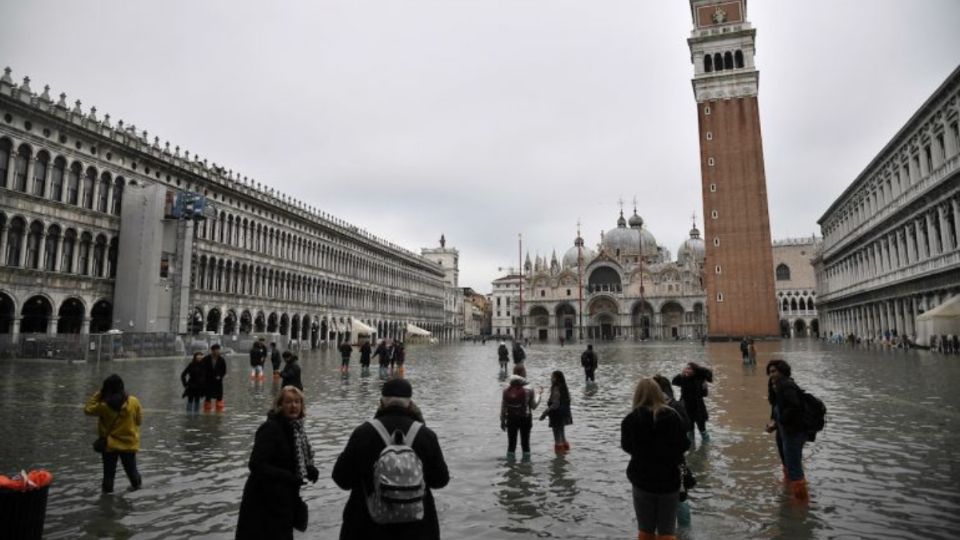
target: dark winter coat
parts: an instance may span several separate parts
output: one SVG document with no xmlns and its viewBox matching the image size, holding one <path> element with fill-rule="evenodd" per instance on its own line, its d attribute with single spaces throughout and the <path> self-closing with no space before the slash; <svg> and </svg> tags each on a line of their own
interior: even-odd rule
<svg viewBox="0 0 960 540">
<path fill-rule="evenodd" d="M 792 378 L 781 376 L 775 384 L 772 380 L 768 380 L 768 401 L 771 406 L 771 419 L 777 421 L 788 434 L 797 434 L 805 431 L 803 420 L 803 404 L 801 398 L 801 390 Z M 776 417 L 779 412 L 779 418 Z"/>
<path fill-rule="evenodd" d="M 272 366 L 274 371 L 279 371 L 281 366 L 281 353 L 276 349 L 270 352 L 270 357 Z"/>
<path fill-rule="evenodd" d="M 564 395 L 559 386 L 552 386 L 550 392 L 547 404 L 547 409 L 543 414 L 549 417 L 549 427 L 559 427 L 573 424 L 571 405 L 569 394 Z"/>
<path fill-rule="evenodd" d="M 255 343 L 250 351 L 250 366 L 254 368 L 258 366 L 263 366 L 265 363 L 267 355 L 267 351 L 265 347 L 261 346 L 259 343 Z"/>
<path fill-rule="evenodd" d="M 680 487 L 679 465 L 683 460 L 684 453 L 690 446 L 680 415 L 668 406 L 661 409 L 655 420 L 651 411 L 643 406 L 628 414 L 621 423 L 621 448 L 631 456 L 627 469 L 627 476 L 631 484 L 644 491 L 652 493 L 670 493 L 678 491 Z"/>
<path fill-rule="evenodd" d="M 294 386 L 302 391 L 303 389 L 301 377 L 301 369 L 299 365 L 298 358 L 294 355 L 290 360 L 286 361 L 283 369 L 280 373 L 282 381 L 280 386 Z"/>
<path fill-rule="evenodd" d="M 333 468 L 332 478 L 340 488 L 351 492 L 343 512 L 343 521 L 340 534 L 340 540 L 366 540 L 379 539 L 402 540 L 431 540 L 440 538 L 439 525 L 435 503 L 431 490 L 445 487 L 449 480 L 449 473 L 438 441 L 434 432 L 425 426 L 420 429 L 413 443 L 412 447 L 422 462 L 426 487 L 424 499 L 424 519 L 418 522 L 386 525 L 377 525 L 370 519 L 365 500 L 365 493 L 372 491 L 372 477 L 373 465 L 386 445 L 371 425 L 364 423 L 355 429 Z M 389 434 L 398 429 L 406 433 L 414 420 L 416 414 L 404 408 L 390 407 L 379 410 L 375 417 L 383 423 Z"/>
<path fill-rule="evenodd" d="M 690 376 L 685 376 L 681 373 L 674 377 L 672 381 L 672 385 L 679 386 L 681 390 L 680 399 L 685 405 L 689 422 L 694 423 L 700 421 L 705 422 L 708 418 L 708 413 L 704 399 L 705 393 L 704 388 L 706 382 L 713 382 L 713 377 L 712 370 L 700 367 Z"/>
<path fill-rule="evenodd" d="M 588 369 L 596 369 L 598 364 L 598 359 L 595 351 L 591 350 L 587 350 L 582 353 L 581 358 L 581 364 L 583 368 Z"/>
<path fill-rule="evenodd" d="M 366 366 L 370 366 L 371 354 L 371 346 L 368 342 L 364 342 L 360 348 L 360 361 L 361 365 Z"/>
<path fill-rule="evenodd" d="M 182 397 L 192 397 L 199 398 L 204 396 L 206 386 L 204 369 L 202 362 L 195 362 L 191 361 L 181 373 L 181 379 L 184 389 Z"/>
<path fill-rule="evenodd" d="M 380 366 L 388 366 L 390 358 L 390 354 L 388 349 L 385 343 L 381 342 L 376 349 L 374 353 L 374 356 L 378 357 Z"/>
<path fill-rule="evenodd" d="M 510 353 L 508 349 L 505 344 L 498 346 L 498 358 L 499 362 L 503 362 L 504 363 L 508 362 L 510 357 Z"/>
<path fill-rule="evenodd" d="M 344 341 L 338 348 L 341 355 L 342 359 L 349 360 L 352 353 L 353 348 L 348 342 Z"/>
<path fill-rule="evenodd" d="M 525 352 L 519 343 L 515 343 L 512 350 L 513 358 L 513 363 L 521 363 L 525 361 L 526 356 Z"/>
<path fill-rule="evenodd" d="M 402 343 L 398 343 L 394 345 L 392 352 L 392 361 L 398 365 L 403 365 L 405 361 L 405 348 Z"/>
<path fill-rule="evenodd" d="M 285 418 L 271 414 L 257 430 L 249 464 L 250 473 L 243 491 L 236 534 L 236 539 L 293 539 L 294 512 L 299 504 L 299 493 L 301 481 L 297 478 L 293 428 Z"/>
<path fill-rule="evenodd" d="M 226 375 L 227 369 L 226 363 L 224 357 L 220 356 L 214 361 L 212 355 L 206 355 L 201 362 L 203 369 L 206 389 L 205 394 L 208 399 L 222 399 L 223 393 L 223 385 L 222 378 Z"/>
</svg>

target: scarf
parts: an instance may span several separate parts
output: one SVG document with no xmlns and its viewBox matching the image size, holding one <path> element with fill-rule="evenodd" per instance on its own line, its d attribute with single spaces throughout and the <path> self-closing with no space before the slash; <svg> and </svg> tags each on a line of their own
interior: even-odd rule
<svg viewBox="0 0 960 540">
<path fill-rule="evenodd" d="M 294 447 L 296 456 L 297 466 L 296 476 L 302 483 L 307 477 L 307 466 L 314 466 L 313 452 L 308 439 L 303 428 L 303 419 L 299 419 L 291 421 L 294 437 Z"/>
</svg>

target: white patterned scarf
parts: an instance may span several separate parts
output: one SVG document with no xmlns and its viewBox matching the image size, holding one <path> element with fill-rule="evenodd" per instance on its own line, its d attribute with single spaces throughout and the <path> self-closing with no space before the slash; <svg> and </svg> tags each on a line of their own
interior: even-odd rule
<svg viewBox="0 0 960 540">
<path fill-rule="evenodd" d="M 307 466 L 314 466 L 313 452 L 303 427 L 303 419 L 298 419 L 290 422 L 293 428 L 294 440 L 294 446 L 297 463 L 297 477 L 302 483 L 307 477 Z"/>
</svg>

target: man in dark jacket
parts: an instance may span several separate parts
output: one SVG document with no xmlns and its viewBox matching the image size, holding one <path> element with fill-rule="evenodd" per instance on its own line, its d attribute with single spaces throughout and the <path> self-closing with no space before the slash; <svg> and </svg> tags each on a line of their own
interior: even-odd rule
<svg viewBox="0 0 960 540">
<path fill-rule="evenodd" d="M 270 342 L 270 358 L 273 370 L 275 380 L 279 380 L 281 378 L 280 374 L 281 366 L 281 354 L 277 348 L 276 342 Z"/>
<path fill-rule="evenodd" d="M 596 353 L 594 352 L 592 344 L 587 344 L 587 350 L 582 353 L 581 358 L 581 364 L 585 372 L 585 377 L 587 382 L 595 382 L 595 371 L 598 365 L 598 359 Z"/>
<path fill-rule="evenodd" d="M 289 351 L 285 351 L 283 354 L 285 364 L 281 374 L 282 382 L 280 387 L 293 386 L 302 391 L 303 389 L 301 378 L 301 369 L 298 362 L 298 357 Z"/>
<path fill-rule="evenodd" d="M 372 348 L 369 342 L 369 340 L 365 340 L 360 347 L 360 353 L 361 375 L 368 375 L 371 359 Z"/>
<path fill-rule="evenodd" d="M 507 367 L 510 357 L 510 353 L 507 347 L 503 341 L 500 341 L 498 348 L 498 360 L 501 372 L 505 376 L 507 372 Z"/>
<path fill-rule="evenodd" d="M 374 523 L 368 511 L 365 496 L 373 490 L 373 467 L 385 445 L 375 428 L 366 421 L 354 430 L 344 450 L 338 458 L 332 472 L 332 478 L 340 488 L 351 492 L 343 513 L 343 521 L 339 539 L 344 540 L 356 539 L 427 540 L 440 538 L 439 523 L 435 504 L 431 489 L 437 489 L 447 486 L 449 475 L 436 434 L 425 426 L 421 427 L 411 445 L 422 463 L 425 488 L 423 503 L 424 515 L 422 520 L 413 522 L 381 525 Z M 380 407 L 374 416 L 384 425 L 388 433 L 401 432 L 406 433 L 415 420 L 422 422 L 422 418 L 412 401 L 412 388 L 409 382 L 403 379 L 391 379 L 383 385 Z"/>
<path fill-rule="evenodd" d="M 339 345 L 338 349 L 341 355 L 341 363 L 340 372 L 344 374 L 348 372 L 350 359 L 352 352 L 352 347 L 349 342 L 345 340 Z"/>
<path fill-rule="evenodd" d="M 262 381 L 264 379 L 263 368 L 268 353 L 263 338 L 260 339 L 254 343 L 250 351 L 250 360 L 251 372 L 250 379 L 253 380 L 258 379 Z"/>
<path fill-rule="evenodd" d="M 513 356 L 513 360 L 514 364 L 518 364 L 523 363 L 526 357 L 525 352 L 520 343 L 519 339 L 514 341 L 512 352 Z"/>
<path fill-rule="evenodd" d="M 386 379 L 388 371 L 387 371 L 390 360 L 390 354 L 385 340 L 381 339 L 373 355 L 373 356 L 378 357 L 379 371 L 379 375 L 381 379 Z"/>
<path fill-rule="evenodd" d="M 210 354 L 204 357 L 202 360 L 204 379 L 206 386 L 204 406 L 204 412 L 210 412 L 213 408 L 213 402 L 216 402 L 216 412 L 223 412 L 225 409 L 225 404 L 223 398 L 223 378 L 226 374 L 227 369 L 225 360 L 220 354 L 220 344 L 213 344 L 210 348 Z"/>
</svg>

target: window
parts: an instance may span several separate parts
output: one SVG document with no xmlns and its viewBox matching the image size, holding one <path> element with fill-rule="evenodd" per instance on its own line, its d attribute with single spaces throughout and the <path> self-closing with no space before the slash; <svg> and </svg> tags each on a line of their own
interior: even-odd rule
<svg viewBox="0 0 960 540">
<path fill-rule="evenodd" d="M 93 206 L 94 198 L 94 189 L 97 175 L 96 170 L 91 167 L 87 169 L 86 173 L 83 179 L 82 185 L 83 189 L 82 191 L 83 207 L 91 210 L 95 207 Z"/>
<path fill-rule="evenodd" d="M 60 268 L 60 272 L 73 273 L 73 258 L 76 241 L 76 232 L 71 229 L 66 231 L 64 237 Z"/>
<path fill-rule="evenodd" d="M 6 264 L 9 266 L 20 266 L 20 254 L 22 244 L 26 230 L 26 225 L 24 220 L 18 217 L 12 220 L 7 232 L 7 245 Z"/>
<path fill-rule="evenodd" d="M 711 113 L 711 109 L 709 106 L 705 106 L 704 109 L 704 114 L 705 116 L 709 116 Z"/>
<path fill-rule="evenodd" d="M 14 164 L 14 180 L 12 188 L 18 191 L 27 192 L 27 170 L 31 157 L 31 150 L 26 144 L 22 144 L 19 148 L 17 154 Z"/>
<path fill-rule="evenodd" d="M 571 296 L 571 289 L 567 289 L 566 291 L 566 295 L 569 296 Z"/>
<path fill-rule="evenodd" d="M 721 274 L 721 266 L 719 265 L 718 264 L 715 268 L 715 273 L 717 274 Z"/>
<path fill-rule="evenodd" d="M 716 300 L 719 304 L 719 302 L 723 302 L 723 294 L 722 292 L 718 292 L 716 296 Z"/>
<path fill-rule="evenodd" d="M 50 197 L 52 200 L 59 201 L 62 199 L 63 191 L 63 184 L 66 167 L 66 163 L 65 159 L 61 157 L 56 157 L 51 173 L 51 184 Z"/>
<path fill-rule="evenodd" d="M 718 212 L 717 210 L 713 210 L 712 209 L 711 214 L 712 219 L 718 219 Z"/>
<path fill-rule="evenodd" d="M 707 161 L 709 167 L 710 165 L 711 167 L 715 165 L 715 160 L 713 157 L 709 157 Z"/>
<path fill-rule="evenodd" d="M 785 264 L 781 263 L 776 268 L 776 281 L 785 281 L 791 279 L 790 275 L 790 271 L 789 267 Z"/>
<path fill-rule="evenodd" d="M 0 139 L 0 187 L 7 187 L 7 175 L 8 171 L 7 168 L 12 145 L 8 139 Z"/>
<path fill-rule="evenodd" d="M 717 190 L 717 186 L 715 183 L 711 183 L 709 187 L 711 192 L 716 192 Z"/>
<path fill-rule="evenodd" d="M 707 131 L 705 135 L 706 139 L 706 140 L 711 141 L 713 140 L 713 136 L 712 131 Z"/>
<path fill-rule="evenodd" d="M 45 151 L 39 152 L 35 162 L 33 185 L 33 195 L 40 197 L 44 196 L 44 184 L 46 177 L 49 160 L 49 156 Z"/>
<path fill-rule="evenodd" d="M 744 68 L 744 61 L 743 54 L 741 50 L 737 50 L 734 54 L 734 60 L 736 68 Z"/>
<path fill-rule="evenodd" d="M 543 297 L 545 296 L 545 290 L 541 290 L 540 292 L 540 296 Z"/>
<path fill-rule="evenodd" d="M 703 63 L 705 72 L 709 73 L 713 71 L 713 60 L 711 55 L 707 54 L 704 58 Z"/>
<path fill-rule="evenodd" d="M 75 162 L 71 167 L 68 180 L 67 189 L 67 203 L 74 205 L 78 205 L 79 197 L 78 199 L 80 178 L 82 166 L 78 163 Z"/>
<path fill-rule="evenodd" d="M 715 247 L 719 247 L 720 245 L 720 241 L 719 237 L 715 237 L 713 241 L 713 243 Z"/>
</svg>

